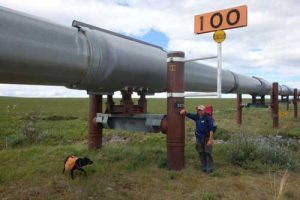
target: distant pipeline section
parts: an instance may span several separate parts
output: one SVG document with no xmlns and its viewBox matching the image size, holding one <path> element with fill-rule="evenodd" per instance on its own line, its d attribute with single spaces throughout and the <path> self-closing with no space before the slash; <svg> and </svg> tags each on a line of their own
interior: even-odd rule
<svg viewBox="0 0 300 200">
<path fill-rule="evenodd" d="M 0 83 L 64 86 L 73 89 L 78 89 L 105 94 L 109 94 L 127 88 L 132 88 L 136 91 L 146 90 L 148 94 L 166 91 L 166 80 L 167 74 L 166 61 L 167 53 L 160 47 L 96 27 L 75 21 L 72 23 L 73 27 L 66 27 L 20 12 L 6 8 L 0 7 Z M 222 93 L 239 93 L 255 95 L 265 95 L 271 93 L 271 83 L 261 78 L 245 76 L 228 70 L 222 70 Z M 215 92 L 217 85 L 217 69 L 207 65 L 188 61 L 185 65 L 185 91 L 202 92 Z M 282 84 L 279 88 L 279 95 L 293 95 L 293 90 Z"/>
</svg>

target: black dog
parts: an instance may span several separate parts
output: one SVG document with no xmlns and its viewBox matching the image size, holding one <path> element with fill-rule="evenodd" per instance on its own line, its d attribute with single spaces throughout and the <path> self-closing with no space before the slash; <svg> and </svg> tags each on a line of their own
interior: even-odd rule
<svg viewBox="0 0 300 200">
<path fill-rule="evenodd" d="M 87 175 L 86 171 L 81 167 L 83 167 L 87 165 L 93 164 L 93 161 L 86 157 L 82 158 L 78 158 L 74 156 L 67 156 L 67 157 L 64 162 L 64 166 L 63 173 L 67 170 L 70 171 L 71 177 L 73 180 L 74 178 L 74 170 L 78 169 L 79 170 L 84 173 L 86 177 Z"/>
</svg>

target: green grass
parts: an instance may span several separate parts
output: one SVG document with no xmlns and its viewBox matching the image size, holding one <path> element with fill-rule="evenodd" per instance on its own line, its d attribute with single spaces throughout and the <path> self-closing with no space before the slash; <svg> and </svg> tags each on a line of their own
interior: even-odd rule
<svg viewBox="0 0 300 200">
<path fill-rule="evenodd" d="M 0 101 L 0 199 L 162 199 L 274 199 L 274 188 L 278 190 L 284 167 L 273 166 L 267 164 L 259 168 L 240 167 L 229 161 L 225 154 L 228 148 L 225 144 L 215 144 L 213 151 L 216 169 L 214 173 L 207 175 L 202 173 L 194 146 L 194 125 L 192 121 L 187 119 L 186 125 L 185 167 L 181 172 L 169 171 L 166 166 L 166 140 L 165 135 L 159 133 L 155 134 L 135 133 L 119 130 L 104 130 L 104 142 L 102 150 L 92 151 L 87 150 L 87 121 L 88 103 L 87 99 L 48 99 L 6 98 L 2 97 Z M 280 120 L 280 129 L 273 129 L 269 109 L 263 108 L 258 109 L 250 108 L 243 108 L 243 126 L 236 126 L 235 99 L 186 99 L 186 110 L 193 112 L 196 105 L 201 104 L 212 104 L 215 110 L 214 115 L 218 125 L 218 131 L 215 138 L 230 141 L 232 136 L 241 133 L 255 137 L 259 135 L 282 135 L 286 137 L 300 138 L 300 126 L 299 119 L 293 119 L 293 111 L 292 106 L 287 116 Z M 93 165 L 86 167 L 88 177 L 81 176 L 77 172 L 73 182 L 68 173 L 62 174 L 63 160 L 69 154 L 81 156 L 87 156 L 94 161 Z M 299 167 L 290 172 L 284 194 L 287 199 L 300 199 L 300 183 Z M 153 113 L 166 113 L 166 100 L 158 99 L 149 99 L 148 104 L 148 112 Z M 300 146 L 294 145 L 287 148 L 299 159 Z M 264 154 L 274 159 L 280 159 L 272 154 Z M 285 111 L 285 105 L 280 105 L 280 110 Z M 113 138 L 118 136 L 119 140 L 114 142 Z"/>
</svg>

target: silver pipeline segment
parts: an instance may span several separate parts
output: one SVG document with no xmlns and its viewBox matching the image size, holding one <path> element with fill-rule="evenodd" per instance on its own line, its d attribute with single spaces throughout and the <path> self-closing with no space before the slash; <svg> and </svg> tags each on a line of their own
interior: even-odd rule
<svg viewBox="0 0 300 200">
<path fill-rule="evenodd" d="M 153 45 L 115 33 L 79 22 L 74 22 L 74 27 L 66 27 L 43 20 L 30 15 L 2 7 L 0 7 L 0 83 L 48 85 L 55 85 L 64 86 L 75 89 L 80 89 L 98 93 L 111 93 L 130 87 L 136 90 L 142 88 L 150 93 L 166 91 L 166 52 L 158 46 Z M 259 78 L 246 76 L 226 70 L 222 70 L 222 93 L 238 93 L 263 95 L 270 94 L 271 83 Z M 217 69 L 203 64 L 188 61 L 185 65 L 185 90 L 195 92 L 215 92 L 217 88 Z M 294 91 L 285 86 L 280 86 L 280 94 L 292 95 Z"/>
<path fill-rule="evenodd" d="M 77 32 L 72 28 L 56 25 L 50 22 L 42 20 L 32 16 L 6 8 L 0 7 L 0 77 L 1 83 L 29 84 L 46 85 L 55 85 L 66 86 L 81 79 L 87 68 L 89 61 L 89 54 L 87 46 L 87 39 L 81 32 Z"/>
<path fill-rule="evenodd" d="M 283 96 L 287 96 L 291 95 L 292 92 L 293 94 L 293 89 L 285 85 L 281 85 L 281 87 L 279 84 L 279 94 Z"/>
<path fill-rule="evenodd" d="M 257 77 L 253 76 L 253 78 L 258 80 L 261 84 L 260 91 L 254 95 L 258 95 L 261 96 L 265 94 L 270 94 L 272 89 L 271 83 L 262 78 Z"/>
</svg>

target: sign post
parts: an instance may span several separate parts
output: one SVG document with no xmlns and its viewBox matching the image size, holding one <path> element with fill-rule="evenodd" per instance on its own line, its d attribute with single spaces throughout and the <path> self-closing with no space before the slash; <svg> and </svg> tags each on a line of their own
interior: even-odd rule
<svg viewBox="0 0 300 200">
<path fill-rule="evenodd" d="M 218 98 L 221 98 L 222 90 L 222 83 L 221 79 L 222 75 L 222 43 L 218 43 L 218 64 L 217 79 L 217 88 Z"/>
<path fill-rule="evenodd" d="M 226 39 L 226 35 L 224 31 L 223 30 L 219 30 L 215 32 L 213 36 L 214 41 L 218 43 L 218 60 L 217 77 L 217 88 L 218 98 L 221 98 L 222 92 L 222 79 L 221 81 L 222 73 L 222 42 Z"/>
</svg>

